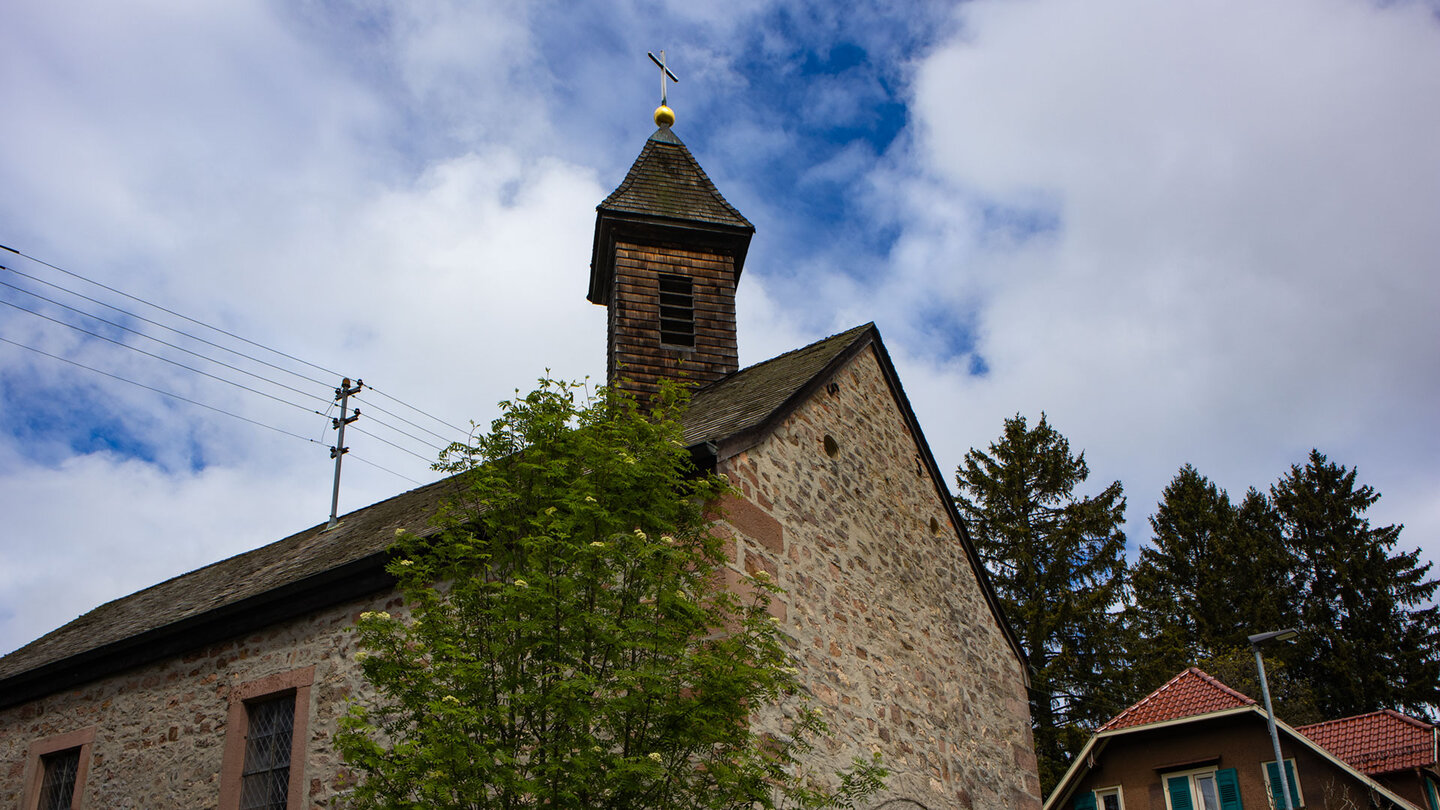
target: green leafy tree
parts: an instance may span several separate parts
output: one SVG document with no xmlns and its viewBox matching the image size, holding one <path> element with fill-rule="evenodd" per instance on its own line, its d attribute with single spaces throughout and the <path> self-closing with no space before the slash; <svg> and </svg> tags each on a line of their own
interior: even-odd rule
<svg viewBox="0 0 1440 810">
<path fill-rule="evenodd" d="M 1234 506 L 1225 492 L 1187 463 L 1165 489 L 1150 522 L 1154 534 L 1150 545 L 1142 549 L 1130 576 L 1134 595 L 1133 620 L 1140 642 L 1136 647 L 1137 688 L 1141 693 L 1153 689 L 1180 670 L 1196 663 L 1229 670 L 1228 659 L 1248 652 L 1247 635 L 1292 626 L 1297 619 L 1298 589 L 1293 585 L 1295 561 L 1283 542 L 1277 514 L 1265 496 L 1252 488 L 1238 507 Z"/>
<path fill-rule="evenodd" d="M 1031 673 L 1031 713 L 1043 795 L 1049 792 L 1091 730 L 1124 707 L 1124 577 L 1123 490 L 1118 480 L 1093 497 L 1076 497 L 1075 490 L 1090 475 L 1083 454 L 1071 455 L 1068 440 L 1050 426 L 1043 414 L 1032 430 L 1020 414 L 1005 421 L 1002 437 L 985 451 L 971 449 L 957 472 L 958 503 L 998 595 L 1028 657 Z"/>
<path fill-rule="evenodd" d="M 546 380 L 530 395 L 504 404 L 488 435 L 444 453 L 440 467 L 457 474 L 458 495 L 443 513 L 436 536 L 400 535 L 389 570 L 398 578 L 406 609 L 402 615 L 367 612 L 357 625 L 361 665 L 374 696 L 352 706 L 336 737 L 338 748 L 359 777 L 349 801 L 357 808 L 723 808 L 848 806 L 879 789 L 884 773 L 877 761 L 859 761 L 845 774 L 820 779 L 803 773 L 802 758 L 826 725 L 796 698 L 800 682 L 766 609 L 775 585 L 758 573 L 733 590 L 723 586 L 726 555 L 703 513 L 728 487 L 721 477 L 696 472 L 681 441 L 682 391 L 669 385 L 645 410 L 613 389 L 577 403 L 577 386 Z M 775 706 L 789 719 L 783 735 L 761 735 L 750 723 L 753 712 Z"/>
<path fill-rule="evenodd" d="M 1401 526 L 1372 527 L 1364 514 L 1380 497 L 1371 486 L 1356 485 L 1357 471 L 1329 462 L 1324 455 L 1313 449 L 1304 466 L 1296 465 L 1270 490 L 1286 543 L 1299 562 L 1301 636 L 1295 643 L 1296 669 L 1312 685 L 1319 709 L 1332 717 L 1397 707 L 1425 715 L 1440 702 L 1440 649 L 1435 645 L 1440 626 L 1440 611 L 1433 603 L 1438 581 L 1426 578 L 1432 564 L 1420 562 L 1419 550 L 1395 553 Z"/>
</svg>

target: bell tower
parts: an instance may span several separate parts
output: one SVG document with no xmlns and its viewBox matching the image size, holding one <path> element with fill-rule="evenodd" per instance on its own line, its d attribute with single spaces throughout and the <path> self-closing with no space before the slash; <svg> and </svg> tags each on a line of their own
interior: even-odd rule
<svg viewBox="0 0 1440 810">
<path fill-rule="evenodd" d="M 754 228 L 719 192 L 671 127 L 675 114 L 663 103 L 655 112 L 656 131 L 650 136 L 623 182 L 598 207 L 587 300 L 608 308 L 607 384 L 624 388 L 642 397 L 655 392 L 661 378 L 678 378 L 704 385 L 738 369 L 735 316 L 735 291 Z"/>
</svg>

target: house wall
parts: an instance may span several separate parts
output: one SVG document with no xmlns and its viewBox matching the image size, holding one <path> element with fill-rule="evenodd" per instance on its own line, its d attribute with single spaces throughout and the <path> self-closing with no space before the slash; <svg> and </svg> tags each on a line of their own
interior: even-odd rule
<svg viewBox="0 0 1440 810">
<path fill-rule="evenodd" d="M 1110 737 L 1095 766 L 1079 782 L 1075 795 L 1120 785 L 1125 810 L 1167 810 L 1162 778 L 1168 773 L 1213 765 L 1217 769 L 1236 768 L 1243 807 L 1249 810 L 1269 810 L 1272 804 L 1266 790 L 1263 763 L 1275 759 L 1265 720 L 1254 714 L 1184 723 Z M 1293 759 L 1305 808 L 1370 808 L 1368 793 L 1355 779 L 1306 747 L 1281 737 L 1282 756 Z M 1064 806 L 1073 807 L 1073 800 Z"/>
<path fill-rule="evenodd" d="M 803 679 L 835 733 L 822 747 L 818 769 L 832 771 L 878 749 L 892 773 L 884 796 L 910 798 L 929 808 L 1039 808 L 1039 790 L 1022 669 L 983 595 L 940 496 L 871 349 L 866 348 L 837 373 L 835 393 L 821 389 L 757 446 L 721 462 L 721 469 L 744 495 L 730 502 L 723 530 L 733 535 L 737 563 L 749 572 L 766 571 L 787 591 L 774 608 L 792 642 Z M 764 721 L 783 731 L 783 719 L 771 715 Z M 835 441 L 835 456 L 826 453 L 826 435 Z"/>
<path fill-rule="evenodd" d="M 1416 770 L 1409 770 L 1371 777 L 1387 788 L 1421 808 L 1429 807 L 1424 793 L 1423 778 Z"/>
<path fill-rule="evenodd" d="M 231 692 L 257 680 L 315 666 L 309 694 L 303 784 L 306 808 L 323 808 L 345 779 L 330 741 L 347 698 L 362 682 L 354 657 L 353 634 L 346 632 L 363 610 L 395 609 L 399 600 L 387 592 L 363 601 L 350 602 L 269 627 L 265 631 L 207 647 L 0 711 L 0 808 L 20 808 L 29 746 L 36 740 L 93 727 L 95 731 L 82 807 L 110 810 L 152 810 L 156 808 L 212 808 L 217 806 Z"/>
</svg>

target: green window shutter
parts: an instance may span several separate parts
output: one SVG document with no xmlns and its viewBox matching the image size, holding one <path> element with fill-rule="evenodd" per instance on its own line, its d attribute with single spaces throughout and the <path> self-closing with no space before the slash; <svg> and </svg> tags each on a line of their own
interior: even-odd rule
<svg viewBox="0 0 1440 810">
<path fill-rule="evenodd" d="M 1075 810 L 1096 810 L 1097 805 L 1094 793 L 1088 791 L 1076 796 L 1073 806 Z"/>
<path fill-rule="evenodd" d="M 1434 782 L 1426 778 L 1423 781 L 1429 810 L 1440 810 L 1440 798 L 1437 794 Z"/>
<path fill-rule="evenodd" d="M 1215 778 L 1221 806 L 1221 810 L 1243 810 L 1238 783 L 1238 777 L 1236 768 L 1217 770 Z"/>
<path fill-rule="evenodd" d="M 1271 795 L 1272 805 L 1277 810 L 1281 810 L 1285 806 L 1281 791 L 1281 784 L 1279 780 L 1279 772 L 1276 763 L 1272 761 L 1265 764 L 1269 785 Z"/>
<path fill-rule="evenodd" d="M 1285 806 L 1279 772 L 1274 762 L 1270 762 L 1265 765 L 1270 783 L 1271 796 L 1276 810 L 1282 810 Z M 1298 784 L 1293 763 L 1287 760 L 1285 764 L 1285 771 L 1287 780 L 1284 784 L 1288 785 L 1290 794 L 1290 806 L 1295 809 L 1300 807 Z"/>
<path fill-rule="evenodd" d="M 1295 772 L 1294 763 L 1287 760 L 1285 763 L 1285 770 L 1287 777 L 1287 784 L 1289 788 L 1292 808 L 1297 808 L 1301 807 L 1298 779 Z"/>
<path fill-rule="evenodd" d="M 1171 803 L 1171 810 L 1193 810 L 1189 780 L 1188 777 L 1182 776 L 1178 777 L 1170 777 L 1166 781 Z"/>
</svg>

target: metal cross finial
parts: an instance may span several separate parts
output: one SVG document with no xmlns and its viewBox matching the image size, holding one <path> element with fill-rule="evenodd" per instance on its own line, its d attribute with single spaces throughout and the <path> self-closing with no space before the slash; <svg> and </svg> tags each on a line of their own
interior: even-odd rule
<svg viewBox="0 0 1440 810">
<path fill-rule="evenodd" d="M 667 105 L 667 78 L 678 83 L 678 79 L 668 67 L 666 63 L 665 51 L 661 49 L 659 58 L 652 52 L 647 52 L 649 57 L 661 70 L 661 86 L 662 90 L 661 105 Z"/>
</svg>

